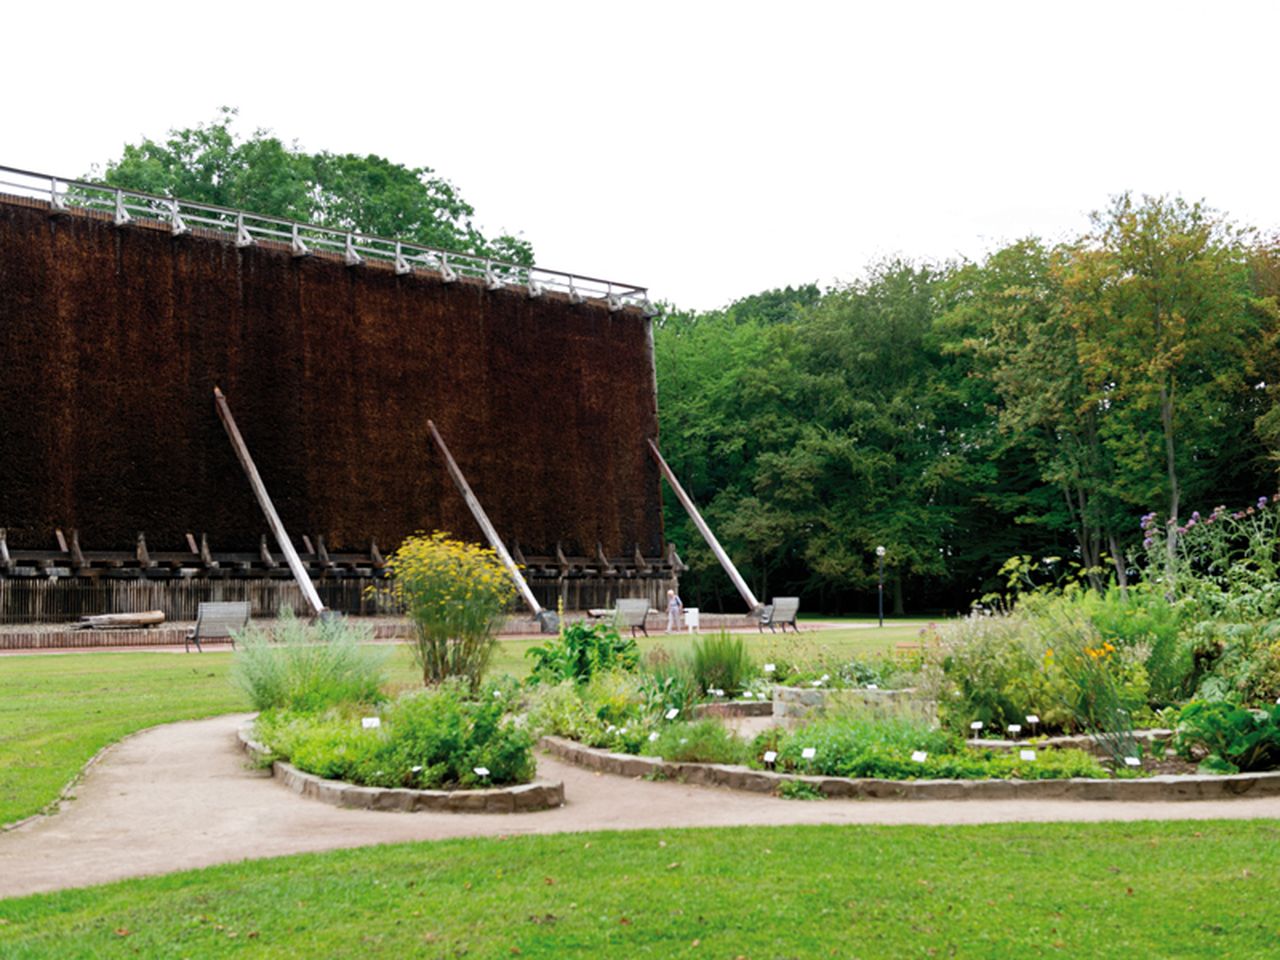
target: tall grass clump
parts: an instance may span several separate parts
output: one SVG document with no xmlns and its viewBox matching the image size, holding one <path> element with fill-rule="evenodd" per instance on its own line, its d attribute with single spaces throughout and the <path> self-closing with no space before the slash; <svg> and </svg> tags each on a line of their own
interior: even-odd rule
<svg viewBox="0 0 1280 960">
<path fill-rule="evenodd" d="M 300 620 L 287 607 L 273 626 L 267 629 L 255 623 L 236 636 L 238 648 L 232 666 L 232 681 L 244 691 L 257 710 L 281 708 L 299 711 L 314 711 L 345 702 L 376 702 L 385 678 L 387 651 L 360 645 L 373 639 L 371 627 L 353 624 L 345 619 L 326 620 L 313 625 Z"/>
<path fill-rule="evenodd" d="M 437 684 L 450 677 L 462 677 L 476 692 L 491 658 L 495 636 L 516 590 L 512 579 L 492 550 L 452 539 L 445 533 L 437 531 L 429 536 L 419 535 L 408 538 L 386 561 L 392 597 L 402 605 L 415 628 L 411 648 L 426 685 Z"/>
<path fill-rule="evenodd" d="M 722 691 L 727 696 L 733 696 L 741 692 L 756 674 L 756 667 L 748 653 L 741 637 L 733 637 L 722 629 L 718 634 L 710 635 L 693 645 L 691 660 L 692 673 L 696 684 L 704 694 L 713 690 Z"/>
</svg>

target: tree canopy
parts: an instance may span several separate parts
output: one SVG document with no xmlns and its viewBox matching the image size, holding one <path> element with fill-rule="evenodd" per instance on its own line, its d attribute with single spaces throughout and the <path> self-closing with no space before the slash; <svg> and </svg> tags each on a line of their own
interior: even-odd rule
<svg viewBox="0 0 1280 960">
<path fill-rule="evenodd" d="M 283 217 L 527 265 L 533 264 L 533 249 L 526 239 L 506 234 L 487 239 L 473 223 L 475 213 L 454 185 L 427 167 L 407 167 L 378 156 L 303 151 L 295 144 L 287 145 L 263 128 L 244 138 L 232 129 L 237 111 L 224 107 L 216 119 L 190 128 L 171 130 L 163 143 L 148 138 L 125 146 L 119 158 L 108 162 L 101 177 L 108 185 Z"/>
<path fill-rule="evenodd" d="M 1247 501 L 1274 491 L 1280 448 L 1280 245 L 1239 229 L 1214 210 L 1174 198 L 1120 196 L 1092 218 L 1090 229 L 1075 241 L 1051 246 L 1033 237 L 1009 244 L 976 262 L 922 264 L 900 259 L 875 265 L 861 281 L 824 291 L 809 287 L 757 294 L 720 311 L 670 314 L 655 335 L 663 452 L 761 596 L 801 592 L 811 607 L 847 609 L 875 602 L 876 547 L 883 545 L 894 606 L 957 609 L 999 585 L 998 570 L 1009 556 L 1029 555 L 1044 576 L 1056 576 L 1070 564 L 1098 585 L 1132 577 L 1142 513 L 1159 512 L 1175 532 L 1192 510 Z M 675 503 L 668 503 L 667 530 L 691 562 L 686 596 L 707 606 L 736 605 L 725 579 Z"/>
</svg>

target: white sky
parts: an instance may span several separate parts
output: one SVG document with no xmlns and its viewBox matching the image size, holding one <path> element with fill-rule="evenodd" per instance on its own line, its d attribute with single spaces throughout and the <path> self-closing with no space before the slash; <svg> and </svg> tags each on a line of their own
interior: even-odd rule
<svg viewBox="0 0 1280 960">
<path fill-rule="evenodd" d="M 704 310 L 773 286 L 853 279 L 872 260 L 897 253 L 919 258 L 977 257 L 998 243 L 1033 233 L 1055 240 L 1076 234 L 1116 192 L 1175 193 L 1208 203 L 1271 234 L 1280 228 L 1280 126 L 1276 121 L 1280 4 L 1235 2 L 806 3 L 702 2 L 346 3 L 218 2 L 11 5 L 0 19 L 0 164 L 73 177 L 119 154 L 123 143 L 212 119 L 221 104 L 240 107 L 242 133 L 262 126 L 308 150 L 377 153 L 404 164 L 431 166 L 458 186 L 486 232 L 523 231 L 542 266 L 648 286 L 654 298 Z"/>
</svg>

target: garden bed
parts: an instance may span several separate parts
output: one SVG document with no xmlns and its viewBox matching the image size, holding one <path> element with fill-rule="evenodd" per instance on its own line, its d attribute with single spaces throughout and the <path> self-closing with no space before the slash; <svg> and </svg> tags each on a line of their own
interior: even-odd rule
<svg viewBox="0 0 1280 960">
<path fill-rule="evenodd" d="M 323 778 L 300 770 L 288 762 L 277 760 L 271 763 L 271 774 L 296 793 L 339 807 L 385 811 L 412 812 L 505 813 L 530 812 L 558 807 L 564 804 L 564 783 L 538 779 L 530 783 L 494 788 L 462 790 L 424 790 L 362 786 Z M 252 739 L 249 725 L 238 730 L 238 739 L 243 749 L 257 761 L 267 756 L 267 749 Z"/>
<path fill-rule="evenodd" d="M 831 708 L 860 707 L 904 713 L 931 722 L 936 720 L 937 710 L 935 701 L 921 695 L 916 689 L 874 689 L 851 687 L 806 687 L 775 685 L 773 689 L 772 715 L 781 719 L 804 718 Z"/>
<path fill-rule="evenodd" d="M 1163 775 L 1126 779 L 967 780 L 902 780 L 862 779 L 777 773 L 738 765 L 674 762 L 655 757 L 616 753 L 554 736 L 543 736 L 540 747 L 558 758 L 595 771 L 635 778 L 662 779 L 762 793 L 778 793 L 786 783 L 805 784 L 824 798 L 919 800 L 1002 800 L 1047 799 L 1094 801 L 1191 801 L 1280 795 L 1280 772 L 1221 775 Z"/>
</svg>

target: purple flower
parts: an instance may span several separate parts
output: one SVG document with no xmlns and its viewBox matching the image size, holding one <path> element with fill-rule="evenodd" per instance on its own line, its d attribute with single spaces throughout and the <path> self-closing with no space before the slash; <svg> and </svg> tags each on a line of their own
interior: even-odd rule
<svg viewBox="0 0 1280 960">
<path fill-rule="evenodd" d="M 1191 514 L 1191 519 L 1198 522 L 1201 518 L 1199 511 L 1193 511 L 1192 516 Z"/>
<path fill-rule="evenodd" d="M 1154 539 L 1148 537 L 1143 540 L 1143 544 L 1144 548 L 1150 549 L 1154 543 Z"/>
<path fill-rule="evenodd" d="M 1264 496 L 1260 496 L 1257 502 L 1257 507 L 1260 509 L 1264 508 L 1267 505 L 1268 499 L 1264 494 Z"/>
<path fill-rule="evenodd" d="M 1197 517 L 1193 515 L 1193 516 L 1188 522 L 1184 530 L 1188 530 L 1192 527 L 1196 525 L 1197 521 Z"/>
</svg>

